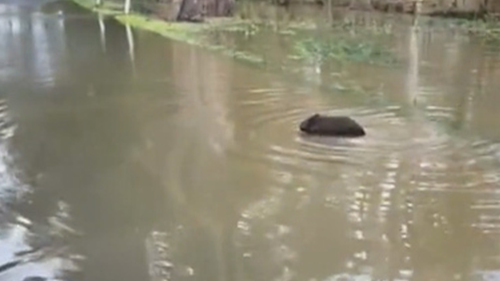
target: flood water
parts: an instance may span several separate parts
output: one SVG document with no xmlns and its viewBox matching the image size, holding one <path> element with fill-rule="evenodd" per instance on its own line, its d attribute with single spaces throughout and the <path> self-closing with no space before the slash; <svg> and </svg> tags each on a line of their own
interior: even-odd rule
<svg viewBox="0 0 500 281">
<path fill-rule="evenodd" d="M 315 67 L 304 66 L 294 73 L 256 66 L 144 32 L 137 31 L 87 13 L 71 5 L 61 5 L 64 14 L 4 4 L 0 6 L 0 280 L 103 280 L 110 281 L 167 280 L 240 281 L 247 280 L 306 281 L 347 280 L 500 280 L 500 132 L 498 106 L 500 102 L 500 48 L 451 31 L 398 25 L 398 36 L 394 44 L 404 63 L 398 67 L 349 64 L 332 71 L 373 91 L 362 94 L 339 93 L 329 87 L 335 77 Z M 299 121 L 316 112 L 351 115 L 366 128 L 367 137 L 353 140 L 303 137 L 296 132 Z M 268 58 L 278 60 L 283 43 L 276 34 L 246 42 L 248 48 L 266 47 Z"/>
</svg>

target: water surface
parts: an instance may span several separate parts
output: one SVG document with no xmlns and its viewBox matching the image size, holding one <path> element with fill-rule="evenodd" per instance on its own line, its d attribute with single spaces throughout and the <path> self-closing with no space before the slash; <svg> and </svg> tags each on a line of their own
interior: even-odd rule
<svg viewBox="0 0 500 281">
<path fill-rule="evenodd" d="M 289 70 L 248 64 L 144 32 L 135 31 L 108 19 L 100 19 L 70 5 L 60 5 L 64 15 L 28 7 L 0 5 L 0 96 L 1 100 L 0 181 L 0 264 L 6 265 L 0 276 L 1 280 L 22 280 L 29 277 L 58 278 L 66 280 L 229 280 L 497 280 L 499 264 L 500 196 L 498 101 L 499 49 L 452 31 L 414 28 L 403 19 L 395 29 L 397 41 L 389 42 L 404 61 L 399 67 L 383 67 L 359 63 L 315 66 L 295 64 Z M 353 140 L 304 137 L 297 133 L 297 124 L 304 118 L 314 112 L 351 115 L 366 127 L 367 137 Z M 279 34 L 267 33 L 237 42 L 242 48 L 265 49 L 269 61 L 281 61 L 282 49 L 287 49 Z M 331 88 L 333 78 L 353 81 L 368 91 L 351 95 Z M 323 15 L 324 11 L 304 10 L 306 17 Z"/>
</svg>

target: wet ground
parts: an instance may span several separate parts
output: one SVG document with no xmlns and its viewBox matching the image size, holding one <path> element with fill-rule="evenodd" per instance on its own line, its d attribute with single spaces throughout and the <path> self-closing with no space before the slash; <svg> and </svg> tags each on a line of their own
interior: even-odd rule
<svg viewBox="0 0 500 281">
<path fill-rule="evenodd" d="M 396 65 L 379 65 L 360 62 L 326 63 L 296 61 L 285 56 L 290 47 L 285 33 L 262 32 L 254 36 L 235 36 L 230 43 L 240 50 L 266 56 L 266 66 L 247 63 L 122 26 L 110 20 L 97 18 L 71 5 L 61 5 L 43 12 L 30 6 L 0 5 L 0 252 L 0 280 L 201 280 L 205 281 L 260 280 L 499 280 L 500 260 L 500 127 L 498 123 L 500 48 L 447 29 L 415 28 L 407 18 L 346 15 L 350 22 L 388 27 L 393 36 L 385 41 L 400 62 Z M 351 115 L 366 128 L 367 137 L 355 140 L 303 137 L 297 133 L 297 123 L 315 111 Z M 326 12 L 307 9 L 283 14 L 319 19 Z M 311 32 L 320 37 L 329 34 L 327 26 Z"/>
</svg>

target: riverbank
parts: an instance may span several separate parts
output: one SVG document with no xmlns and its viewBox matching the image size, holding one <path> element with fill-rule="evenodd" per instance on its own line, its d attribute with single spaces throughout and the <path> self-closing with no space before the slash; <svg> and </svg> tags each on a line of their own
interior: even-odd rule
<svg viewBox="0 0 500 281">
<path fill-rule="evenodd" d="M 71 0 L 75 3 L 84 8 L 102 15 L 111 17 L 122 23 L 131 27 L 149 31 L 159 34 L 167 38 L 202 47 L 206 49 L 216 51 L 225 55 L 251 63 L 262 65 L 270 65 L 282 69 L 287 63 L 283 61 L 272 61 L 266 60 L 266 51 L 259 46 L 255 48 L 244 48 L 244 46 L 258 40 L 259 35 L 273 33 L 276 40 L 287 40 L 292 48 L 285 48 L 285 60 L 324 60 L 329 59 L 339 61 L 350 61 L 385 64 L 395 60 L 382 44 L 378 42 L 377 38 L 388 35 L 387 31 L 378 27 L 357 25 L 347 26 L 344 21 L 338 21 L 332 22 L 327 18 L 278 19 L 265 16 L 261 18 L 253 15 L 247 16 L 244 12 L 232 18 L 216 18 L 206 19 L 204 23 L 170 22 L 148 15 L 132 12 L 128 14 L 123 14 L 121 6 L 106 2 L 98 8 L 93 1 L 83 0 Z M 314 36 L 319 30 L 333 27 L 337 32 L 333 33 L 329 32 L 318 36 Z M 219 40 L 221 36 L 230 39 L 226 40 Z M 251 11 L 255 14 L 259 14 L 259 11 Z M 235 40 L 239 43 L 227 43 Z M 270 6 L 276 9 L 281 9 L 278 7 Z"/>
<path fill-rule="evenodd" d="M 248 21 L 237 19 L 230 19 L 224 18 L 210 19 L 203 23 L 175 22 L 168 22 L 161 19 L 133 12 L 129 14 L 122 13 L 122 6 L 109 2 L 105 2 L 100 6 L 96 6 L 92 1 L 82 0 L 70 0 L 82 7 L 96 13 L 114 18 L 119 22 L 130 27 L 150 31 L 161 35 L 167 38 L 183 42 L 191 45 L 198 46 L 211 50 L 221 52 L 226 55 L 249 62 L 256 63 L 263 63 L 262 58 L 256 55 L 232 50 L 222 45 L 209 42 L 204 35 L 213 31 L 224 31 L 238 29 L 251 23 Z"/>
</svg>

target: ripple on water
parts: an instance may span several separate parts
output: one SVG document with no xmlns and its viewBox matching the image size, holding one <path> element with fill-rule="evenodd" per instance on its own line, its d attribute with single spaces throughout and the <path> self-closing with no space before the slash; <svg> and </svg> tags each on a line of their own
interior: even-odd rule
<svg viewBox="0 0 500 281">
<path fill-rule="evenodd" d="M 0 139 L 3 140 L 8 139 L 12 137 L 17 127 L 15 123 L 13 121 L 10 115 L 8 105 L 6 100 L 4 99 L 0 99 Z"/>
<path fill-rule="evenodd" d="M 239 104 L 238 112 L 244 116 L 247 123 L 247 143 L 244 150 L 236 148 L 234 152 L 243 156 L 294 166 L 306 167 L 304 161 L 312 161 L 316 163 L 333 163 L 351 165 L 365 165 L 381 155 L 385 155 L 395 150 L 413 149 L 417 146 L 431 150 L 443 149 L 447 139 L 445 135 L 430 127 L 426 128 L 417 120 L 408 120 L 400 106 L 392 105 L 375 108 L 366 106 L 362 107 L 346 107 L 332 106 L 333 102 L 329 103 L 313 101 L 313 97 L 300 91 L 290 91 L 284 88 L 271 88 L 267 89 L 256 89 L 248 91 L 247 98 Z M 359 122 L 366 130 L 368 136 L 361 138 L 336 138 L 304 135 L 297 130 L 300 122 L 315 112 L 332 115 L 346 115 L 351 116 Z"/>
<path fill-rule="evenodd" d="M 281 88 L 253 90 L 248 99 L 241 102 L 238 109 L 249 129 L 244 144 L 233 152 L 256 161 L 279 164 L 280 169 L 287 167 L 317 176 L 331 175 L 332 170 L 338 169 L 339 177 L 333 181 L 328 177 L 332 186 L 343 188 L 345 198 L 339 201 L 339 188 L 334 188 L 326 197 L 346 209 L 353 226 L 352 235 L 362 240 L 382 239 L 385 230 L 377 229 L 377 225 L 387 220 L 389 215 L 395 211 L 401 215 L 401 235 L 405 243 L 409 243 L 407 230 L 409 225 L 423 223 L 416 221 L 415 214 L 428 210 L 444 217 L 449 208 L 465 209 L 478 216 L 467 222 L 468 226 L 479 230 L 483 233 L 497 233 L 500 228 L 500 220 L 492 219 L 500 214 L 500 172 L 498 168 L 500 157 L 500 144 L 489 141 L 457 136 L 446 131 L 441 120 L 452 121 L 456 109 L 442 106 L 426 106 L 423 111 L 409 112 L 400 106 L 394 105 L 382 107 L 349 107 L 342 104 L 312 101 L 313 97 Z M 307 136 L 298 133 L 298 124 L 314 112 L 336 115 L 350 115 L 366 128 L 367 137 L 351 139 Z"/>
<path fill-rule="evenodd" d="M 328 106 L 314 106 L 314 110 L 303 104 L 303 100 L 307 100 L 308 96 L 288 92 L 284 89 L 251 90 L 251 98 L 240 103 L 240 112 L 245 115 L 246 125 L 248 129 L 245 150 L 236 148 L 235 153 L 245 157 L 255 157 L 259 159 L 284 164 L 292 165 L 296 167 L 301 165 L 300 161 L 304 159 L 345 163 L 355 163 L 346 156 L 346 148 L 350 145 L 344 140 L 312 138 L 308 141 L 299 133 L 298 128 L 299 123 L 315 111 L 324 112 L 328 110 Z"/>
</svg>

